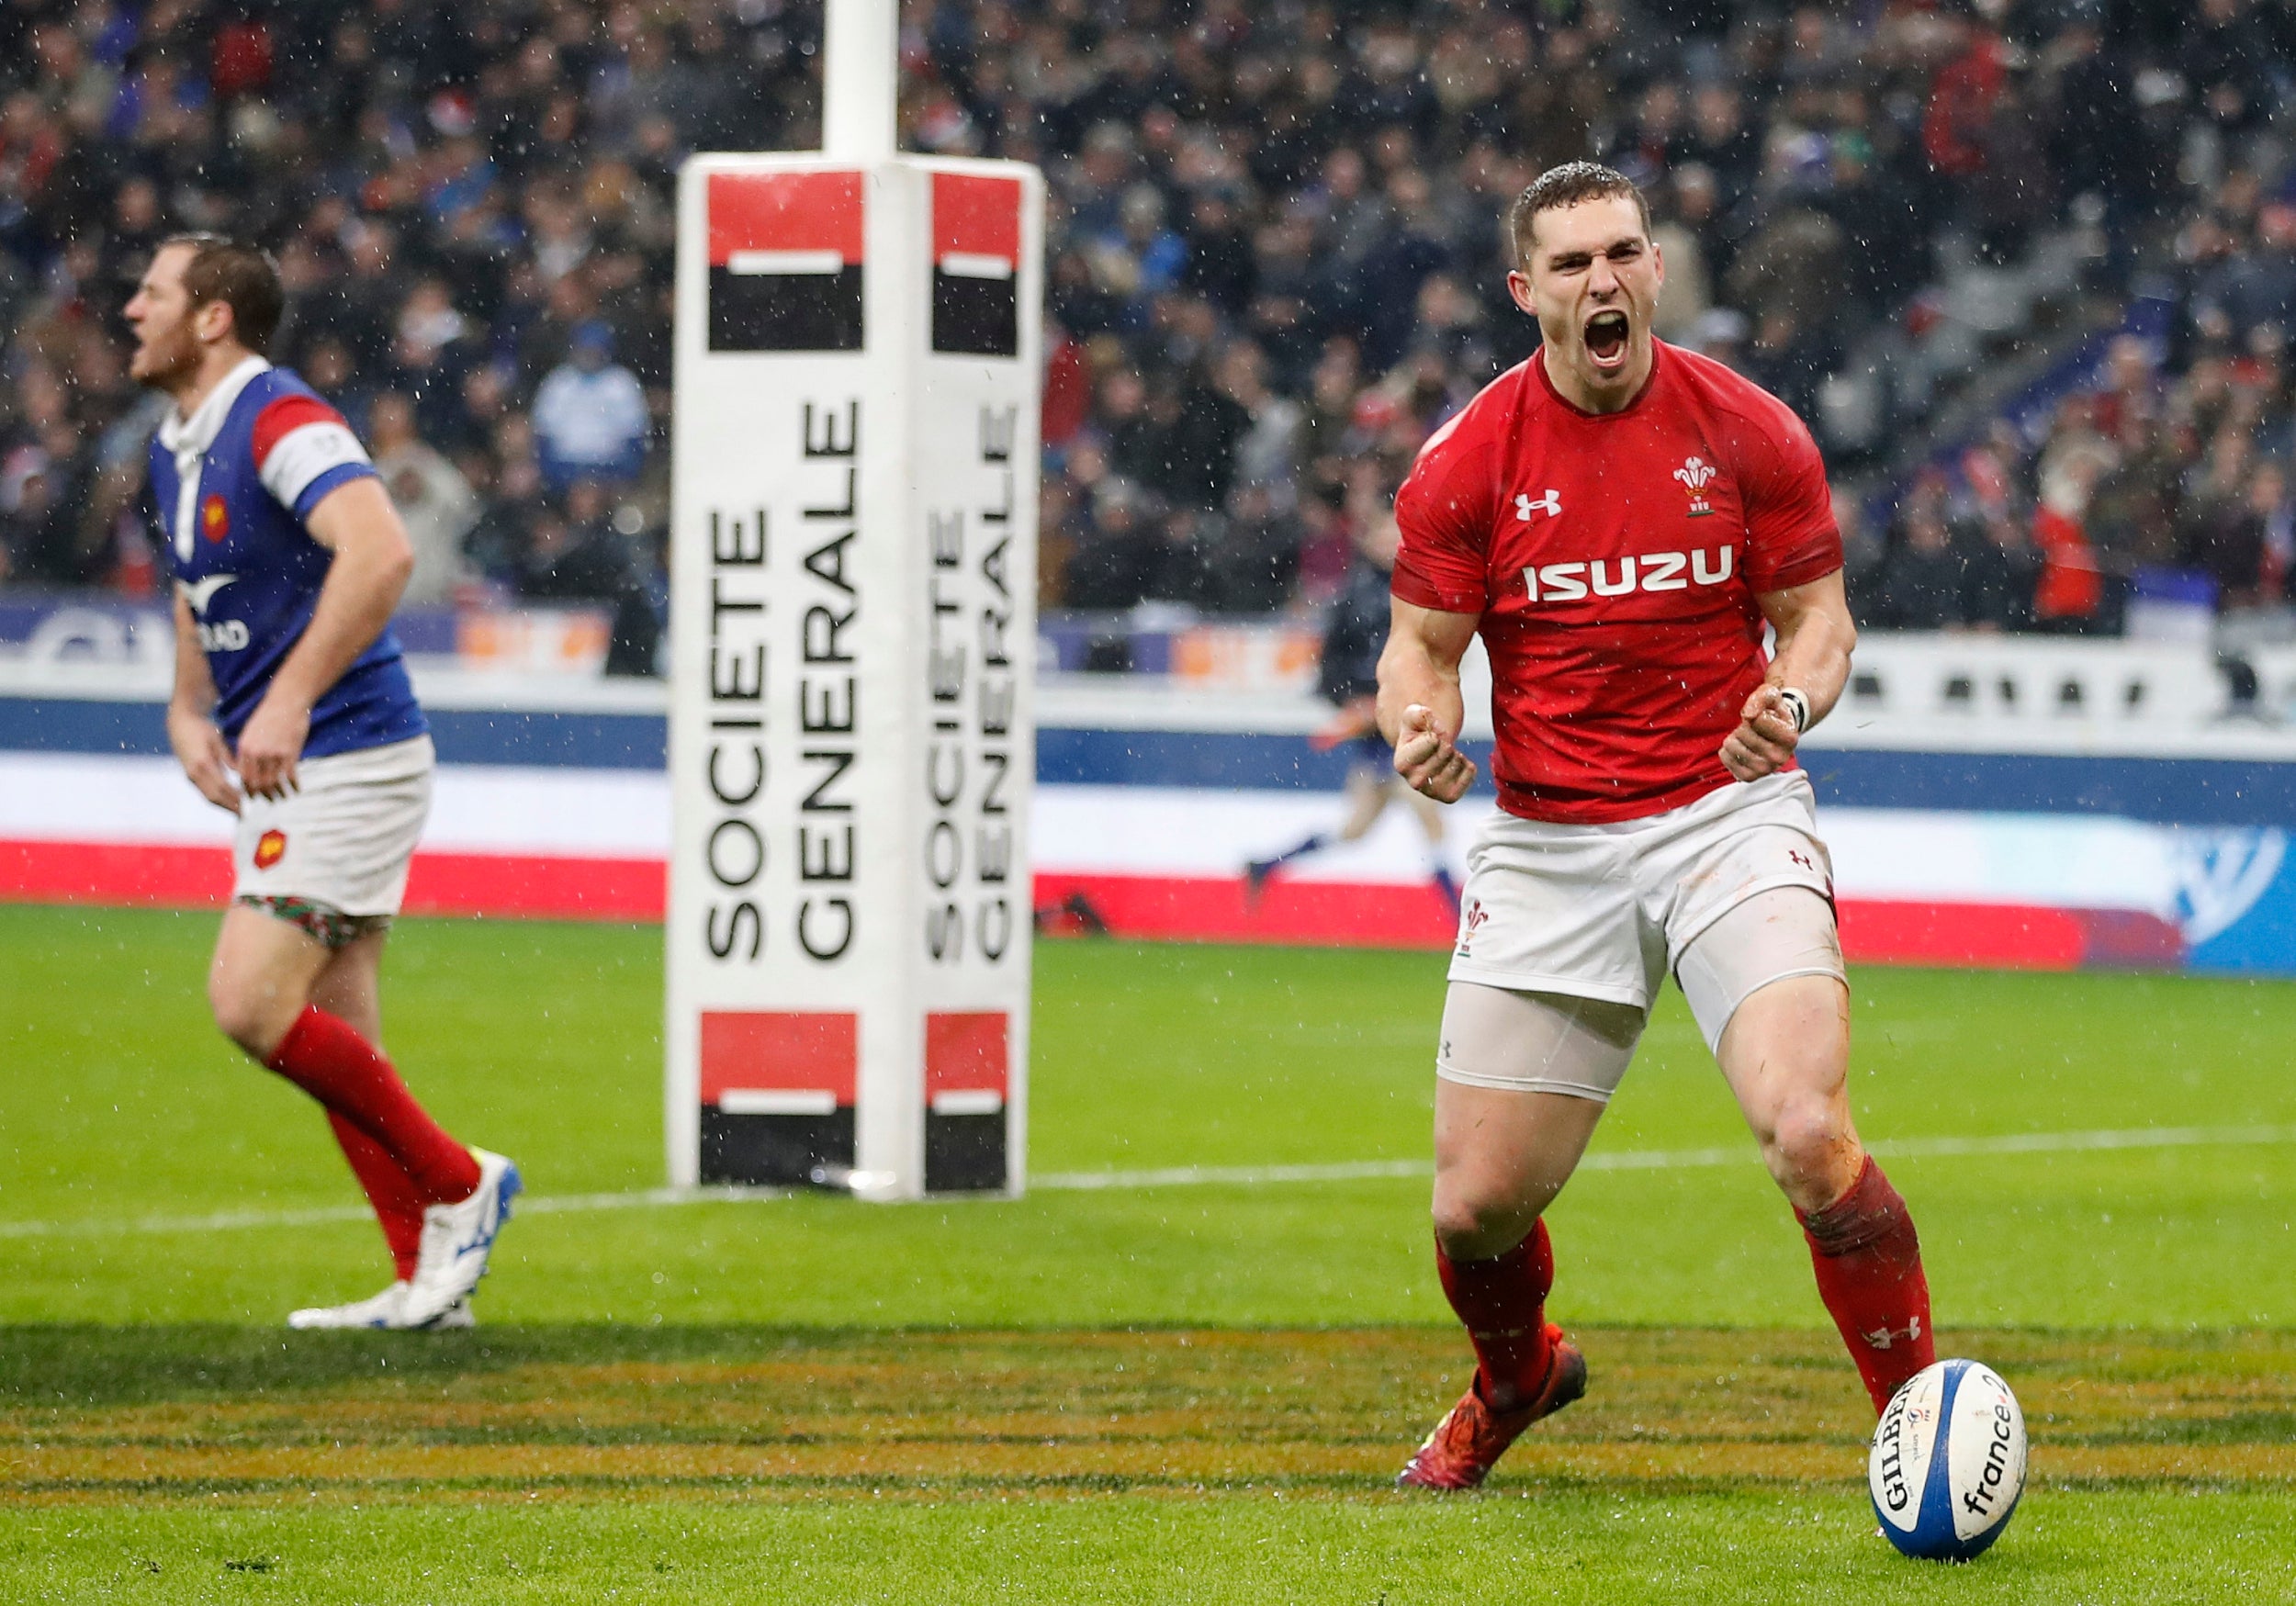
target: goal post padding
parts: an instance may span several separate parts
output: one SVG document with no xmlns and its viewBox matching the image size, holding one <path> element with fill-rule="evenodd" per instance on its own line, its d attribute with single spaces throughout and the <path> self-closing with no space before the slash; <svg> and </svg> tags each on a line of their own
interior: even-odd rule
<svg viewBox="0 0 2296 1606">
<path fill-rule="evenodd" d="M 1042 184 L 1034 167 L 996 161 L 727 154 L 692 158 L 680 183 L 671 571 L 673 822 L 667 939 L 666 1113 L 673 1183 L 838 1183 L 873 1199 L 1024 1185 L 1032 909 L 1027 834 L 1034 768 L 1033 693 L 1042 279 Z"/>
</svg>

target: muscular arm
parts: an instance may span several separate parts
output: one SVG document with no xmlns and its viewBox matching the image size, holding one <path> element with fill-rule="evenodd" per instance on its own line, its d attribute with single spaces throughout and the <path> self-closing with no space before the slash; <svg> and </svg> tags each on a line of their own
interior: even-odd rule
<svg viewBox="0 0 2296 1606">
<path fill-rule="evenodd" d="M 309 732 L 310 709 L 385 629 L 411 573 L 414 560 L 411 543 L 378 478 L 363 477 L 343 484 L 323 497 L 306 521 L 311 537 L 334 554 L 311 620 L 239 737 L 238 757 L 242 778 L 250 793 L 279 796 L 295 785 L 297 762 Z"/>
<path fill-rule="evenodd" d="M 1457 749 L 1456 743 L 1464 723 L 1464 707 L 1459 680 L 1459 664 L 1475 633 L 1480 615 L 1435 611 L 1396 599 L 1392 601 L 1390 634 L 1378 668 L 1377 719 L 1382 735 L 1395 746 L 1394 768 L 1417 791 L 1446 803 L 1458 801 L 1476 779 L 1476 767 Z"/>
<path fill-rule="evenodd" d="M 1762 685 L 1747 700 L 1739 724 L 1720 748 L 1721 759 L 1735 778 L 1744 782 L 1781 770 L 1790 761 L 1800 736 L 1779 692 L 1791 686 L 1807 699 L 1811 727 L 1831 712 L 1846 685 L 1857 634 L 1849 611 L 1840 570 L 1799 586 L 1757 595 L 1757 603 L 1777 635 L 1777 650 Z"/>
<path fill-rule="evenodd" d="M 218 697 L 211 672 L 197 640 L 196 622 L 189 604 L 179 590 L 174 600 L 175 660 L 174 682 L 165 723 L 172 748 L 195 788 L 210 803 L 237 814 L 241 797 L 230 776 L 230 752 L 210 714 Z"/>
</svg>

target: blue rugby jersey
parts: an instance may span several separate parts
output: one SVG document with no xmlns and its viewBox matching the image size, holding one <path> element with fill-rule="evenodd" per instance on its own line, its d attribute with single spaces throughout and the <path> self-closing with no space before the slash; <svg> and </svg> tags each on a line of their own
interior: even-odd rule
<svg viewBox="0 0 2296 1606">
<path fill-rule="evenodd" d="M 311 619 L 333 555 L 310 536 L 305 522 L 311 510 L 336 486 L 376 475 L 366 455 L 341 416 L 296 376 L 253 356 L 231 372 L 189 420 L 169 414 L 151 447 L 151 475 L 171 573 L 192 612 L 219 697 L 214 718 L 227 739 L 235 741 Z M 314 704 L 304 756 L 316 758 L 408 740 L 427 731 L 393 633 L 387 627 Z"/>
</svg>

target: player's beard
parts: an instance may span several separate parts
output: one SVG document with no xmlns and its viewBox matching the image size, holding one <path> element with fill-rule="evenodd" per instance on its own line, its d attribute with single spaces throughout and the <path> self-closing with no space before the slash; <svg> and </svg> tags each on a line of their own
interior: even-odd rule
<svg viewBox="0 0 2296 1606">
<path fill-rule="evenodd" d="M 171 394 L 176 392 L 197 372 L 201 358 L 197 343 L 187 326 L 180 324 L 172 331 L 141 344 L 130 354 L 129 376 L 144 387 Z"/>
</svg>

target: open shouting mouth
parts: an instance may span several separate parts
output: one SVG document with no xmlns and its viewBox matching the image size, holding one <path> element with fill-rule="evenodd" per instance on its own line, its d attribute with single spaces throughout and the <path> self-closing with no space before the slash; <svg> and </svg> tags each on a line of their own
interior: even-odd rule
<svg viewBox="0 0 2296 1606">
<path fill-rule="evenodd" d="M 1587 322 L 1584 329 L 1584 343 L 1590 358 L 1597 371 L 1605 374 L 1617 372 L 1625 366 L 1627 357 L 1630 331 L 1629 320 L 1622 310 L 1607 309 L 1595 313 Z"/>
</svg>

